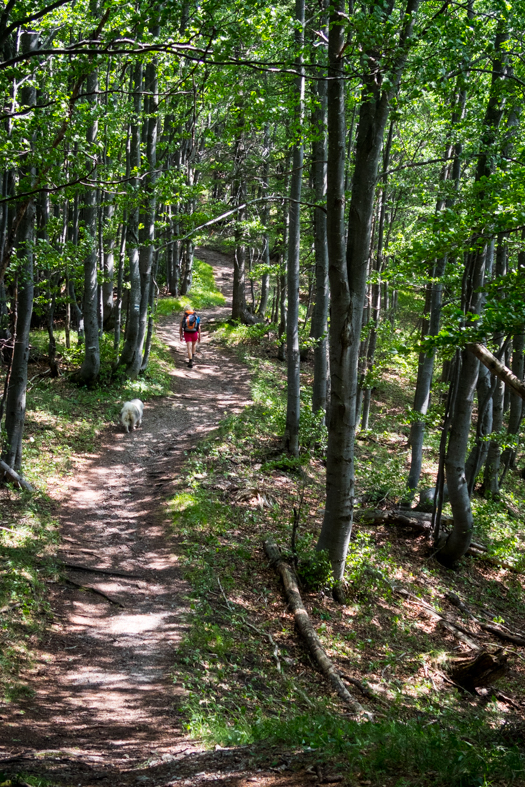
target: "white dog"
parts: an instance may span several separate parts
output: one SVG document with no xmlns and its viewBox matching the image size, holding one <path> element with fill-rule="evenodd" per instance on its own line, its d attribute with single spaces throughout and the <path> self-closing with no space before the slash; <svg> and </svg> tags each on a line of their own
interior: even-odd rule
<svg viewBox="0 0 525 787">
<path fill-rule="evenodd" d="M 121 421 L 127 432 L 131 431 L 141 425 L 143 414 L 143 410 L 144 406 L 141 400 L 137 399 L 132 400 L 124 403 L 121 413 Z"/>
</svg>

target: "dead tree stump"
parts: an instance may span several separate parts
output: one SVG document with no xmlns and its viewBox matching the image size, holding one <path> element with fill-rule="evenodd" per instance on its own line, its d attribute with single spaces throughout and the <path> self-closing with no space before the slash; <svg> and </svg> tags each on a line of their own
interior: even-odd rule
<svg viewBox="0 0 525 787">
<path fill-rule="evenodd" d="M 486 651 L 482 651 L 473 658 L 456 663 L 454 667 L 449 671 L 450 678 L 457 684 L 474 695 L 477 687 L 484 687 L 493 683 L 508 673 L 509 668 L 508 663 L 508 656 L 501 647 L 493 655 Z"/>
</svg>

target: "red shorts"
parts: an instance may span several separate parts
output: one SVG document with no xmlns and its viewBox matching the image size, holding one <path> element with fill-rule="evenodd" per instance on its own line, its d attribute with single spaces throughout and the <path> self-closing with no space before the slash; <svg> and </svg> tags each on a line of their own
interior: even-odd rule
<svg viewBox="0 0 525 787">
<path fill-rule="evenodd" d="M 192 332 L 190 332 L 184 331 L 184 340 L 187 342 L 196 342 L 198 339 L 198 331 Z"/>
</svg>

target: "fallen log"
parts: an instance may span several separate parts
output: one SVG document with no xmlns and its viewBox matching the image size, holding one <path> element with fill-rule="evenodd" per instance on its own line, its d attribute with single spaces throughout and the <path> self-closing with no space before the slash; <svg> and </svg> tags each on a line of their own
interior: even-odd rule
<svg viewBox="0 0 525 787">
<path fill-rule="evenodd" d="M 506 366 L 481 343 L 469 343 L 465 347 L 476 356 L 489 370 L 492 374 L 502 380 L 506 386 L 510 388 L 519 396 L 525 400 L 525 384 Z"/>
<path fill-rule="evenodd" d="M 361 704 L 353 697 L 344 685 L 334 665 L 325 652 L 317 634 L 314 630 L 309 618 L 307 611 L 303 604 L 294 572 L 282 557 L 279 547 L 273 540 L 268 540 L 262 545 L 271 565 L 282 578 L 288 603 L 294 615 L 295 623 L 315 662 L 342 701 L 357 714 L 372 720 L 373 716 L 370 712 L 365 710 Z"/>
<path fill-rule="evenodd" d="M 34 492 L 34 488 L 24 478 L 11 468 L 2 460 L 0 460 L 0 469 L 13 481 L 17 483 L 24 489 L 30 492 Z"/>
<path fill-rule="evenodd" d="M 525 637 L 521 636 L 510 631 L 503 627 L 494 624 L 490 624 L 477 621 L 480 628 L 503 639 L 522 646 L 525 646 Z"/>
</svg>

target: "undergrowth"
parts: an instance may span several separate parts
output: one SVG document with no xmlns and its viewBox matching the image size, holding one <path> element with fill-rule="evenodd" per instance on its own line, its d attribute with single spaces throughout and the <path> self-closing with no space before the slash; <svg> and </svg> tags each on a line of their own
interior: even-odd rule
<svg viewBox="0 0 525 787">
<path fill-rule="evenodd" d="M 397 539 L 390 528 L 355 527 L 347 559 L 348 603 L 344 608 L 331 601 L 329 568 L 321 555 L 310 564 L 323 515 L 326 430 L 318 417 L 310 413 L 308 375 L 303 375 L 301 445 L 299 459 L 291 459 L 282 453 L 280 436 L 285 429 L 286 391 L 283 365 L 253 354 L 254 336 L 262 327 L 222 326 L 218 333 L 231 344 L 238 340 L 238 355 L 251 367 L 253 405 L 223 421 L 218 431 L 188 455 L 186 473 L 172 502 L 174 529 L 179 538 L 184 569 L 192 589 L 188 634 L 178 650 L 174 678 L 185 693 L 180 720 L 190 734 L 212 745 L 235 746 L 260 741 L 309 753 L 320 762 L 340 762 L 348 778 L 357 775 L 375 785 L 454 785 L 525 784 L 524 755 L 518 737 L 505 737 L 502 725 L 508 713 L 488 696 L 485 707 L 458 694 L 442 676 L 458 643 L 420 617 L 418 607 L 402 601 L 393 589 L 397 582 L 439 609 L 446 608 L 444 593 L 452 589 L 475 608 L 489 599 L 493 610 L 505 603 L 510 624 L 523 607 L 524 595 L 520 576 L 505 578 L 479 561 L 466 563 L 455 576 L 430 559 L 423 543 Z M 299 575 L 303 577 L 302 597 L 321 642 L 338 667 L 372 688 L 383 702 L 375 704 L 376 722 L 363 724 L 347 719 L 298 641 L 276 577 L 268 567 L 261 546 L 264 538 L 273 537 L 291 561 L 290 540 L 294 515 L 299 516 Z M 359 441 L 356 470 L 360 503 L 364 507 L 393 505 L 404 492 L 407 448 L 399 426 L 406 398 L 396 375 L 381 388 L 371 428 Z M 511 548 L 516 530 L 507 532 L 507 521 L 486 513 L 478 519 L 488 539 L 499 527 L 501 549 Z M 516 660 L 513 674 L 498 685 L 515 695 L 520 693 L 524 678 Z M 391 399 L 397 401 L 397 431 Z"/>
<path fill-rule="evenodd" d="M 45 627 L 52 618 L 47 598 L 46 582 L 56 579 L 57 568 L 55 554 L 58 537 L 58 533 L 50 501 L 43 493 L 37 492 L 31 495 L 26 492 L 18 493 L 7 488 L 2 491 L 0 518 L 0 694 L 4 701 L 8 702 L 27 695 L 28 690 L 20 671 L 30 668 L 32 661 L 32 651 Z"/>
</svg>

